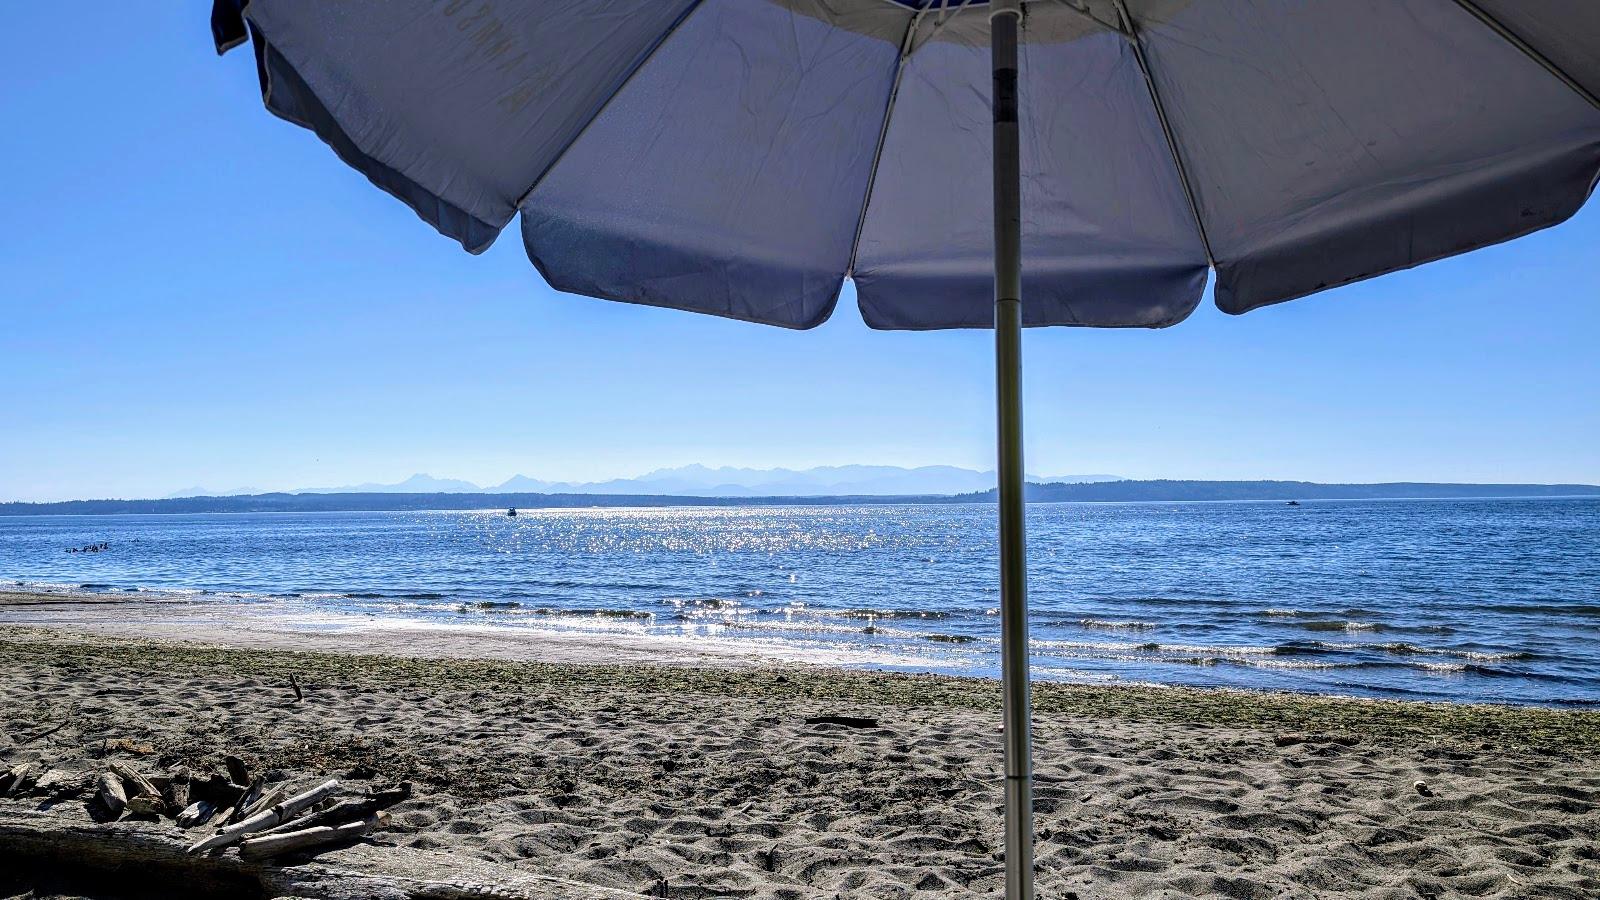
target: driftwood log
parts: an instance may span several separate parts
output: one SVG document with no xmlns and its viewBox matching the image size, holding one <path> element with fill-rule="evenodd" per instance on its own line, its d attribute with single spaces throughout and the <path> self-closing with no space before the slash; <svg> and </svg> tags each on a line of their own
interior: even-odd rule
<svg viewBox="0 0 1600 900">
<path fill-rule="evenodd" d="M 186 768 L 179 768 L 171 775 L 168 785 L 162 794 L 166 813 L 170 816 L 175 817 L 190 805 L 190 799 L 192 776 Z"/>
<path fill-rule="evenodd" d="M 151 795 L 159 798 L 162 792 L 147 778 L 130 766 L 120 762 L 111 762 L 109 766 L 110 771 L 122 780 L 126 789 L 133 795 Z"/>
<path fill-rule="evenodd" d="M 284 833 L 317 827 L 333 827 L 368 818 L 410 798 L 413 791 L 409 782 L 403 782 L 394 788 L 374 792 L 364 797 L 345 800 L 296 820 L 285 823 L 259 834 L 264 835 Z"/>
<path fill-rule="evenodd" d="M 181 828 L 192 828 L 205 824 L 215 814 L 216 810 L 210 803 L 204 800 L 199 800 L 185 808 L 175 816 L 175 822 Z"/>
<path fill-rule="evenodd" d="M 366 835 L 387 821 L 387 813 L 376 812 L 361 819 L 336 826 L 323 826 L 259 836 L 241 841 L 238 852 L 242 859 L 264 859 L 293 852 L 341 845 Z"/>
<path fill-rule="evenodd" d="M 243 786 L 251 783 L 249 772 L 245 764 L 239 757 L 230 754 L 223 757 L 223 761 L 229 778 L 234 784 Z"/>
<path fill-rule="evenodd" d="M 99 803 L 112 818 L 119 817 L 127 805 L 127 798 L 122 780 L 114 773 L 108 772 L 102 774 L 98 780 L 96 797 Z"/>
<path fill-rule="evenodd" d="M 34 792 L 51 797 L 56 797 L 71 794 L 81 793 L 85 783 L 83 778 L 70 772 L 59 769 L 50 769 L 41 775 L 34 785 Z"/>
<path fill-rule="evenodd" d="M 236 823 L 241 822 L 269 808 L 284 802 L 288 797 L 282 789 L 275 789 L 261 797 L 247 808 L 242 807 L 236 814 Z"/>
<path fill-rule="evenodd" d="M 288 820 L 301 811 L 312 806 L 333 795 L 341 789 L 338 780 L 329 780 L 321 785 L 274 804 L 264 810 L 228 827 L 188 848 L 189 854 L 197 853 L 228 845 L 240 839 L 247 834 L 268 829 Z"/>
<path fill-rule="evenodd" d="M 165 803 L 159 795 L 139 794 L 127 799 L 126 807 L 129 814 L 144 816 L 158 816 L 165 810 Z"/>
<path fill-rule="evenodd" d="M 110 773 L 118 777 L 124 786 L 126 799 L 125 805 L 128 812 L 135 815 L 158 816 L 166 809 L 166 803 L 159 788 L 149 779 L 126 764 L 114 762 L 109 765 Z"/>
<path fill-rule="evenodd" d="M 15 766 L 0 776 L 0 795 L 19 794 L 31 783 L 32 766 L 28 763 L 22 763 Z"/>
<path fill-rule="evenodd" d="M 259 776 L 249 781 L 238 800 L 232 806 L 231 816 L 219 823 L 223 825 L 233 824 L 240 820 L 246 812 L 253 808 L 260 798 L 265 784 L 265 779 Z"/>
<path fill-rule="evenodd" d="M 95 823 L 84 819 L 78 806 L 65 805 L 42 811 L 25 804 L 0 804 L 0 846 L 4 851 L 4 879 L 27 878 L 29 873 L 77 873 L 90 880 L 130 886 L 141 884 L 168 886 L 171 893 L 197 897 L 313 897 L 329 900 L 597 900 L 620 900 L 629 893 L 601 889 L 478 859 L 410 848 L 355 841 L 325 862 L 314 858 L 283 866 L 239 859 L 235 854 L 195 856 L 185 854 L 184 832 L 140 823 Z"/>
</svg>

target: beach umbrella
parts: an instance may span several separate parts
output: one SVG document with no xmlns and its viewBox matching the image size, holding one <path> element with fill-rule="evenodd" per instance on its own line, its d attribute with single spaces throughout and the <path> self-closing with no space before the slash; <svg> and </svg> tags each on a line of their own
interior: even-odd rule
<svg viewBox="0 0 1600 900">
<path fill-rule="evenodd" d="M 1021 326 L 1163 327 L 1195 309 L 1212 271 L 1216 304 L 1235 314 L 1516 237 L 1564 221 L 1587 200 L 1600 169 L 1600 4 L 1591 0 L 464 0 L 216 0 L 211 23 L 219 50 L 251 43 L 267 108 L 323 138 L 341 158 L 471 253 L 482 252 L 517 214 L 527 256 L 556 290 L 804 329 L 827 319 L 847 277 L 868 325 L 882 329 L 994 328 L 996 342 L 1007 897 L 1032 896 L 1029 717 L 1019 350 Z"/>
</svg>

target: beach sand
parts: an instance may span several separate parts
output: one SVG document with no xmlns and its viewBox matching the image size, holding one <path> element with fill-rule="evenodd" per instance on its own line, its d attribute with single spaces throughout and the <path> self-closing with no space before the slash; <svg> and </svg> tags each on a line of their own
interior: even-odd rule
<svg viewBox="0 0 1600 900">
<path fill-rule="evenodd" d="M 0 597 L 0 761 L 88 772 L 120 757 L 151 771 L 219 768 L 224 751 L 298 785 L 325 777 L 414 781 L 418 797 L 396 808 L 385 842 L 620 891 L 675 898 L 994 897 L 1001 894 L 999 688 L 993 681 L 852 671 L 757 658 L 670 650 L 646 665 L 647 647 L 539 650 L 473 634 L 341 630 L 311 640 L 291 629 L 207 629 L 198 613 L 189 643 L 179 627 L 147 628 L 159 615 L 118 603 L 74 603 L 47 626 L 39 614 L 63 598 Z M 1161 688 L 1039 685 L 1035 691 L 1038 882 L 1040 898 L 1592 898 L 1600 895 L 1600 714 Z M 805 722 L 825 713 L 876 718 L 873 729 Z M 288 676 L 305 691 L 295 703 Z"/>
</svg>

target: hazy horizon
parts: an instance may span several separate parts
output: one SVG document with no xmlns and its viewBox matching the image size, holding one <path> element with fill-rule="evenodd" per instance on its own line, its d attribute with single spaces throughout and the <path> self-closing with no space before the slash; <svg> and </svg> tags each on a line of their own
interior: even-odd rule
<svg viewBox="0 0 1600 900">
<path fill-rule="evenodd" d="M 633 475 L 590 481 L 543 480 L 521 473 L 482 482 L 421 472 L 390 480 L 370 480 L 352 484 L 261 487 L 250 485 L 227 488 L 193 485 L 157 495 L 113 497 L 65 496 L 42 498 L 0 497 L 0 504 L 90 501 L 159 500 L 275 494 L 511 494 L 557 494 L 697 496 L 730 499 L 746 497 L 911 496 L 957 495 L 992 489 L 994 471 L 936 464 L 914 468 L 877 463 L 860 463 L 799 469 L 691 465 L 664 467 Z M 1370 481 L 1321 481 L 1303 478 L 1186 479 L 1165 477 L 1135 478 L 1109 473 L 1028 473 L 1030 484 L 1172 481 L 1210 483 L 1291 483 L 1353 485 L 1411 483 L 1498 485 L 1597 485 L 1591 482 L 1470 481 L 1450 482 L 1439 479 L 1381 479 Z"/>
</svg>

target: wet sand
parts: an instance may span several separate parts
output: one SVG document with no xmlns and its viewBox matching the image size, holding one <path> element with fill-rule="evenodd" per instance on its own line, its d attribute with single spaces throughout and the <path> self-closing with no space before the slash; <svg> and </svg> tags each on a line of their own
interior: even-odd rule
<svg viewBox="0 0 1600 900">
<path fill-rule="evenodd" d="M 419 797 L 395 809 L 391 842 L 644 895 L 664 887 L 672 898 L 994 897 L 1001 891 L 999 689 L 993 681 L 852 671 L 739 655 L 602 646 L 611 665 L 560 647 L 512 648 L 471 636 L 336 630 L 307 641 L 304 629 L 153 626 L 163 616 L 116 603 L 72 605 L 71 622 L 43 628 L 34 614 L 61 601 L 0 597 L 0 759 L 86 772 L 121 757 L 149 769 L 218 768 L 226 751 L 293 782 L 336 776 L 415 781 Z M 1040 685 L 1035 691 L 1040 898 L 1203 897 L 1595 897 L 1600 886 L 1600 714 L 1525 708 L 1408 703 L 1165 688 Z M 823 713 L 877 718 L 874 729 L 805 722 Z M 291 673 L 305 693 L 294 703 Z"/>
</svg>

